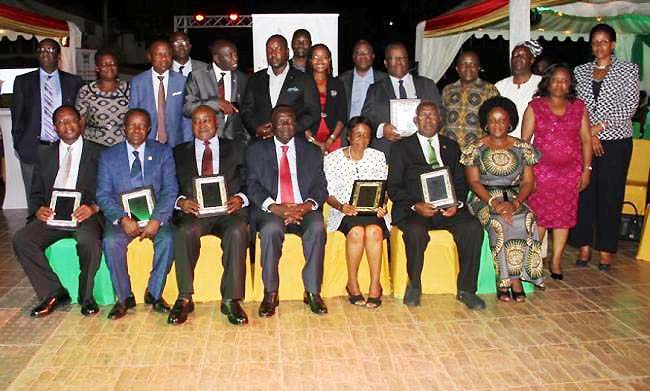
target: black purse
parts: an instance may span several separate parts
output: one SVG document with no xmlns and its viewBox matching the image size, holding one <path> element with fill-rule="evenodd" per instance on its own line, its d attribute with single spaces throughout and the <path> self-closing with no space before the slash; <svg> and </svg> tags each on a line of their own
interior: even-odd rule
<svg viewBox="0 0 650 391">
<path fill-rule="evenodd" d="M 634 210 L 634 214 L 622 214 L 621 219 L 619 231 L 619 239 L 621 240 L 636 241 L 640 240 L 643 223 L 643 216 L 639 214 L 637 209 L 634 203 L 625 200 L 622 204 L 631 206 Z"/>
</svg>

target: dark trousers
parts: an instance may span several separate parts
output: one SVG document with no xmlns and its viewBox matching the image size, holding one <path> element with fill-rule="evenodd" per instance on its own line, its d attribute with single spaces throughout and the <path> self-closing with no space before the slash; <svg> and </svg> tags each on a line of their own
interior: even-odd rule
<svg viewBox="0 0 650 391">
<path fill-rule="evenodd" d="M 36 206 L 32 205 L 31 196 L 31 190 L 34 168 L 35 165 L 31 163 L 26 163 L 21 161 L 20 163 L 22 176 L 24 184 L 25 191 L 28 211 L 28 216 L 30 216 L 35 212 Z"/>
<path fill-rule="evenodd" d="M 50 228 L 41 221 L 33 220 L 15 234 L 13 241 L 13 246 L 17 257 L 29 279 L 39 299 L 43 299 L 63 289 L 58 277 L 51 268 L 44 253 L 45 249 L 60 239 L 73 237 L 77 242 L 76 246 L 80 267 L 78 299 L 80 303 L 93 299 L 94 277 L 100 265 L 102 253 L 101 248 L 102 227 L 100 217 L 94 216 L 80 224 L 78 230 L 70 231 Z M 70 291 L 71 296 L 76 294 Z"/>
<path fill-rule="evenodd" d="M 283 219 L 271 213 L 261 213 L 257 215 L 257 229 L 261 237 L 261 251 L 262 277 L 265 292 L 271 292 L 278 291 L 279 285 L 278 265 L 281 256 L 285 233 L 292 233 L 302 236 L 303 253 L 306 261 L 302 271 L 302 277 L 305 290 L 311 293 L 320 293 L 323 275 L 323 266 L 326 235 L 322 212 L 317 210 L 305 214 L 300 225 L 292 224 L 285 226 Z"/>
<path fill-rule="evenodd" d="M 624 198 L 626 180 L 632 151 L 632 139 L 602 141 L 605 154 L 600 157 L 593 156 L 591 180 L 590 184 L 579 196 L 578 218 L 576 226 L 570 230 L 569 244 L 576 247 L 585 246 L 591 246 L 598 251 L 613 253 L 617 252 L 620 220 L 622 205 Z"/>
<path fill-rule="evenodd" d="M 179 293 L 179 297 L 190 297 L 194 292 L 194 270 L 199 257 L 201 246 L 200 240 L 203 235 L 214 234 L 220 238 L 223 255 L 221 260 L 224 270 L 221 280 L 221 295 L 223 299 L 243 299 L 245 292 L 246 250 L 249 242 L 248 225 L 245 217 L 237 214 L 204 218 L 184 217 L 174 229 L 174 247 L 176 274 Z"/>
<path fill-rule="evenodd" d="M 476 293 L 483 235 L 483 229 L 479 221 L 464 209 L 460 209 L 453 217 L 447 217 L 437 214 L 431 218 L 426 218 L 418 215 L 414 215 L 406 219 L 399 227 L 403 232 L 403 237 L 407 259 L 407 271 L 411 285 L 416 288 L 421 288 L 421 275 L 424 263 L 424 254 L 429 241 L 429 230 L 448 230 L 452 235 L 457 247 L 460 264 L 460 271 L 458 276 L 457 289 L 471 293 Z"/>
</svg>

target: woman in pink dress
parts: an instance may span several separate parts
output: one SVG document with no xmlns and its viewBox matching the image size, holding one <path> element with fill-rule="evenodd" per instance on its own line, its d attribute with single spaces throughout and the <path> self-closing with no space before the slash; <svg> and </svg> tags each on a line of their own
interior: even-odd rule
<svg viewBox="0 0 650 391">
<path fill-rule="evenodd" d="M 553 255 L 549 267 L 552 278 L 562 280 L 563 276 L 560 262 L 568 237 L 569 229 L 577 223 L 578 193 L 586 188 L 590 181 L 592 153 L 589 121 L 583 100 L 576 98 L 575 83 L 572 72 L 566 65 L 556 64 L 547 69 L 540 83 L 535 97 L 530 103 L 524 114 L 522 129 L 522 139 L 529 141 L 534 137 L 533 144 L 541 154 L 539 162 L 534 168 L 536 183 L 535 191 L 529 198 L 528 205 L 536 213 L 540 239 L 542 240 L 547 230 L 553 230 Z"/>
</svg>

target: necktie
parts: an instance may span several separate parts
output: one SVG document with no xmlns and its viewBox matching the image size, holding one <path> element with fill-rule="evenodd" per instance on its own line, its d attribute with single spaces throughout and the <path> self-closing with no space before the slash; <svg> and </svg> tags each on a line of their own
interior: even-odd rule
<svg viewBox="0 0 650 391">
<path fill-rule="evenodd" d="M 433 139 L 429 139 L 428 142 L 429 147 L 428 150 L 428 159 L 427 159 L 429 164 L 433 169 L 437 168 L 441 165 L 440 164 L 437 158 L 437 155 L 432 143 L 433 143 Z"/>
<path fill-rule="evenodd" d="M 399 94 L 399 99 L 407 99 L 407 94 L 403 83 L 405 82 L 403 80 L 399 80 L 399 88 L 398 86 Z"/>
<path fill-rule="evenodd" d="M 43 139 L 47 141 L 53 141 L 59 139 L 54 129 L 54 125 L 52 121 L 52 116 L 54 109 L 54 95 L 53 76 L 48 75 L 44 84 L 44 89 L 43 100 L 44 106 L 42 110 L 42 118 L 41 118 L 43 125 L 44 135 Z"/>
<path fill-rule="evenodd" d="M 280 185 L 281 203 L 291 203 L 295 202 L 294 199 L 293 189 L 292 185 L 290 168 L 287 153 L 289 146 L 281 146 L 282 150 L 282 154 L 280 164 Z"/>
<path fill-rule="evenodd" d="M 217 87 L 218 85 L 218 92 L 220 97 L 225 98 L 225 91 L 224 78 L 226 73 L 224 72 L 222 72 L 220 73 L 221 77 L 218 82 Z"/>
<path fill-rule="evenodd" d="M 210 145 L 210 141 L 204 141 L 204 145 L 205 147 L 202 159 L 201 176 L 208 176 L 213 175 L 213 156 L 212 151 Z"/>
<path fill-rule="evenodd" d="M 63 189 L 64 188 L 69 188 L 66 186 L 71 171 L 72 159 L 72 146 L 67 146 L 67 151 L 64 157 L 63 162 L 61 166 L 58 171 L 57 175 L 55 179 L 54 187 Z"/>
<path fill-rule="evenodd" d="M 133 155 L 135 158 L 131 167 L 130 176 L 131 187 L 136 188 L 143 187 L 144 185 L 142 173 L 142 169 L 141 162 L 139 158 L 139 151 L 132 151 Z"/>
<path fill-rule="evenodd" d="M 179 67 L 179 71 L 178 72 L 182 74 L 183 74 L 183 70 L 185 67 L 184 65 L 180 65 Z"/>
<path fill-rule="evenodd" d="M 166 103 L 165 101 L 166 97 L 164 85 L 163 81 L 165 76 L 157 76 L 159 80 L 158 98 L 157 107 L 157 138 L 158 142 L 163 143 L 167 143 L 167 135 L 165 127 L 165 111 Z"/>
</svg>

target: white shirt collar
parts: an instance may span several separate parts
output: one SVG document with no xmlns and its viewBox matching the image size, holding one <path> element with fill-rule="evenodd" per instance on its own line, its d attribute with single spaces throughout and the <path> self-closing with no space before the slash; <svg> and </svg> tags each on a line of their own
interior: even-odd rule
<svg viewBox="0 0 650 391">
<path fill-rule="evenodd" d="M 143 159 L 144 152 L 146 144 L 146 141 L 141 144 L 137 149 L 133 146 L 127 141 L 126 143 L 127 147 L 127 151 L 130 157 L 131 156 L 133 151 L 138 151 L 139 153 L 140 158 Z"/>
<path fill-rule="evenodd" d="M 406 83 L 410 80 L 412 79 L 412 77 L 410 73 L 407 73 L 404 77 L 400 79 L 390 75 L 389 76 L 393 84 L 398 84 L 400 80 L 403 80 L 405 84 Z"/>
<path fill-rule="evenodd" d="M 152 66 L 151 70 L 153 78 L 157 78 L 159 76 L 164 76 L 162 77 L 167 78 L 169 75 L 169 69 L 167 69 L 164 73 L 160 74 L 155 71 Z"/>
<path fill-rule="evenodd" d="M 417 132 L 417 135 L 420 140 L 426 142 L 424 143 L 428 143 L 429 140 L 431 140 L 435 143 L 433 144 L 439 144 L 439 142 L 438 133 L 436 132 L 437 133 L 433 136 L 429 138 L 426 137 Z"/>
<path fill-rule="evenodd" d="M 218 79 L 220 75 L 222 73 L 223 73 L 227 75 L 231 73 L 231 71 L 221 69 L 216 63 L 212 62 L 212 64 L 214 71 L 217 76 Z M 225 78 L 225 75 L 224 76 Z"/>
<path fill-rule="evenodd" d="M 59 146 L 59 152 L 63 152 L 64 154 L 67 150 L 67 146 L 71 146 L 73 151 L 77 151 L 80 147 L 81 149 L 83 144 L 83 140 L 82 136 L 80 136 L 71 144 L 67 144 L 62 140 L 60 141 Z"/>
<path fill-rule="evenodd" d="M 374 72 L 372 67 L 371 66 L 364 76 L 358 73 L 356 66 L 354 69 L 354 78 L 365 79 L 369 78 L 372 80 L 374 80 Z"/>
<path fill-rule="evenodd" d="M 209 140 L 211 148 L 220 146 L 219 145 L 219 140 L 218 135 L 215 134 L 215 136 Z M 195 146 L 199 146 L 203 147 L 204 146 L 204 142 L 201 140 L 197 138 L 195 138 Z"/>
<path fill-rule="evenodd" d="M 41 77 L 54 76 L 58 76 L 58 69 L 55 70 L 51 73 L 47 73 L 43 68 L 39 68 L 40 74 Z"/>
<path fill-rule="evenodd" d="M 272 66 L 268 66 L 267 70 L 267 74 L 271 77 L 276 78 L 281 78 L 285 77 L 288 73 L 290 67 L 291 66 L 287 63 L 284 69 L 280 74 L 276 76 L 271 67 Z"/>
<path fill-rule="evenodd" d="M 293 137 L 285 144 L 281 143 L 276 136 L 274 136 L 274 140 L 276 148 L 277 149 L 281 149 L 282 146 L 289 146 L 289 150 L 291 150 L 295 148 L 295 140 L 294 142 L 295 137 Z"/>
</svg>

